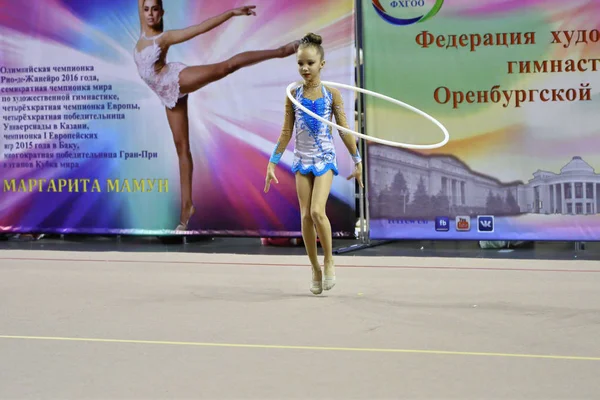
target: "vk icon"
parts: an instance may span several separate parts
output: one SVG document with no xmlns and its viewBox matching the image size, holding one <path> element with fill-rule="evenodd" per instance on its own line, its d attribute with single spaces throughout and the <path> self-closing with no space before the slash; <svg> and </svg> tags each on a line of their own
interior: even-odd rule
<svg viewBox="0 0 600 400">
<path fill-rule="evenodd" d="M 438 231 L 445 232 L 449 231 L 449 217 L 436 217 L 435 220 L 435 230 Z"/>
<path fill-rule="evenodd" d="M 488 233 L 494 231 L 494 217 L 492 216 L 479 216 L 477 217 L 478 223 L 478 232 L 484 232 Z"/>
</svg>

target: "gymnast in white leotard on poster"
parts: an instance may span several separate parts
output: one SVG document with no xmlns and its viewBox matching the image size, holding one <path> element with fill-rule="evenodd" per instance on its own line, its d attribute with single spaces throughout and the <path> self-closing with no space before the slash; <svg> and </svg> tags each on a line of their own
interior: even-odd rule
<svg viewBox="0 0 600 400">
<path fill-rule="evenodd" d="M 138 0 L 138 4 L 141 32 L 134 51 L 134 59 L 140 76 L 159 98 L 166 109 L 167 119 L 172 132 L 179 161 L 181 196 L 180 224 L 175 229 L 181 231 L 187 230 L 189 221 L 195 210 L 192 199 L 192 186 L 193 164 L 189 142 L 189 128 L 187 95 L 244 67 L 275 58 L 282 58 L 294 55 L 301 41 L 297 40 L 275 49 L 243 52 L 221 62 L 207 65 L 187 66 L 178 62 L 167 62 L 166 58 L 169 47 L 189 40 L 218 26 L 235 16 L 247 16 L 256 15 L 254 6 L 245 6 L 230 10 L 192 26 L 182 29 L 164 31 L 163 17 L 164 13 L 162 0 Z"/>
</svg>

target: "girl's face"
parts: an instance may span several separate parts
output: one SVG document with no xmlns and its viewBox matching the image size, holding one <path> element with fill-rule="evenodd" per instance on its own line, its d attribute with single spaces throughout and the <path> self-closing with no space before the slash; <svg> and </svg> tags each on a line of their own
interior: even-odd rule
<svg viewBox="0 0 600 400">
<path fill-rule="evenodd" d="M 325 61 L 321 59 L 319 51 L 313 46 L 309 46 L 307 47 L 302 47 L 298 50 L 297 54 L 297 58 L 299 73 L 303 77 L 305 81 L 311 81 L 320 78 L 320 72 L 324 65 Z"/>
<path fill-rule="evenodd" d="M 149 27 L 154 27 L 158 25 L 161 21 L 164 14 L 164 11 L 160 5 L 159 5 L 157 0 L 146 0 L 144 3 L 144 16 Z"/>
</svg>

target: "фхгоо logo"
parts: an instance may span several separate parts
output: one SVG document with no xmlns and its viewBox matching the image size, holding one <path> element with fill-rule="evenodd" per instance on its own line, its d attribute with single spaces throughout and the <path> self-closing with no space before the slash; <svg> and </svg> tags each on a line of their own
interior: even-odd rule
<svg viewBox="0 0 600 400">
<path fill-rule="evenodd" d="M 430 10 L 417 17 L 401 18 L 390 15 L 381 4 L 380 0 L 372 0 L 373 7 L 379 16 L 387 22 L 394 25 L 400 25 L 402 26 L 425 22 L 435 16 L 439 12 L 445 0 L 435 0 L 435 3 Z M 389 2 L 389 7 L 396 9 L 410 10 L 426 8 L 426 0 L 393 0 Z M 433 0 L 428 0 L 428 2 L 433 2 Z"/>
</svg>

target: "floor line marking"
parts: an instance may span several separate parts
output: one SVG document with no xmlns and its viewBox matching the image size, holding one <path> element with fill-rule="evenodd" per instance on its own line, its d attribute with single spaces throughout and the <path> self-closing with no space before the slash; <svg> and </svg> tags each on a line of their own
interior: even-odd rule
<svg viewBox="0 0 600 400">
<path fill-rule="evenodd" d="M 336 351 L 341 352 L 391 353 L 442 355 L 475 356 L 492 357 L 541 359 L 570 360 L 587 361 L 600 361 L 600 357 L 569 356 L 559 355 L 527 354 L 452 351 L 407 349 L 365 348 L 341 347 L 311 346 L 277 345 L 254 344 L 211 343 L 147 340 L 113 339 L 89 338 L 61 337 L 27 336 L 0 335 L 0 339 L 11 340 L 29 340 L 79 342 L 113 343 L 130 344 L 139 344 L 206 347 L 237 348 L 271 349 L 284 350 Z"/>
<path fill-rule="evenodd" d="M 8 257 L 0 257 L 0 260 L 14 261 L 69 262 L 119 263 L 171 264 L 190 265 L 213 265 L 236 266 L 288 267 L 305 267 L 309 264 L 296 264 L 245 262 L 194 261 L 158 260 L 137 260 L 115 259 L 88 259 L 66 258 L 30 258 Z M 368 268 L 391 269 L 419 269 L 442 270 L 468 270 L 491 271 L 541 272 L 587 273 L 600 273 L 600 269 L 560 269 L 538 268 L 512 268 L 490 267 L 431 266 L 413 266 L 391 265 L 371 265 L 336 264 L 336 268 Z M 247 255 L 251 257 L 260 255 Z"/>
</svg>

